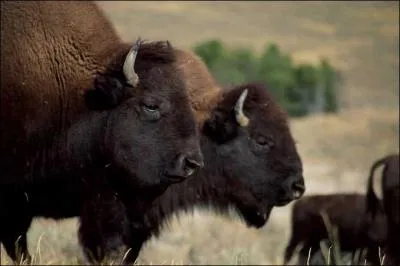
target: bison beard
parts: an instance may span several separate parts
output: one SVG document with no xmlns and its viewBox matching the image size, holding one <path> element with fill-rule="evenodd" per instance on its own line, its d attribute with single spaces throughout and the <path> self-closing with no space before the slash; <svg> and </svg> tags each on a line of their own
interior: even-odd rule
<svg viewBox="0 0 400 266">
<path fill-rule="evenodd" d="M 153 202 L 152 206 L 141 218 L 137 217 L 137 212 L 131 212 L 132 201 L 128 198 L 113 198 L 101 197 L 102 205 L 114 206 L 109 210 L 115 212 L 114 216 L 110 213 L 102 212 L 98 218 L 97 229 L 92 225 L 92 233 L 97 236 L 105 236 L 101 239 L 95 239 L 81 234 L 81 241 L 91 241 L 92 250 L 86 250 L 88 256 L 98 263 L 105 259 L 109 259 L 120 262 L 125 255 L 114 252 L 121 249 L 122 242 L 127 251 L 123 263 L 133 263 L 136 259 L 144 242 L 154 235 L 158 235 L 162 226 L 167 219 L 180 210 L 188 211 L 196 206 L 210 206 L 218 213 L 225 214 L 230 207 L 235 207 L 248 226 L 261 227 L 267 222 L 271 211 L 274 206 L 282 206 L 304 194 L 304 182 L 302 178 L 301 161 L 294 146 L 294 142 L 286 125 L 286 121 L 279 108 L 271 99 L 264 86 L 257 84 L 247 84 L 225 92 L 223 99 L 215 108 L 204 124 L 201 140 L 201 146 L 205 159 L 205 166 L 196 176 L 181 183 L 170 186 L 162 195 Z M 113 224 L 109 217 L 123 217 L 133 222 Z M 272 137 L 266 141 L 259 135 L 254 136 L 256 132 L 260 134 L 268 134 Z M 257 144 L 258 140 L 263 145 Z M 281 138 L 277 139 L 278 133 Z"/>
</svg>

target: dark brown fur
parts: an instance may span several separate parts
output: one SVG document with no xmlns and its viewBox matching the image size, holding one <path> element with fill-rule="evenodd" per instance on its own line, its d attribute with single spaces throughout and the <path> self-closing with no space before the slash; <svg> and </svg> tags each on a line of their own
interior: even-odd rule
<svg viewBox="0 0 400 266">
<path fill-rule="evenodd" d="M 182 209 L 189 210 L 198 205 L 210 205 L 218 212 L 226 213 L 227 207 L 231 205 L 237 208 L 250 226 L 260 226 L 266 221 L 256 214 L 264 212 L 250 190 L 245 189 L 234 179 L 224 179 L 219 172 L 211 174 L 213 170 L 208 167 L 202 175 L 201 179 L 195 178 L 181 186 L 175 186 L 167 191 L 148 214 L 143 223 L 132 223 L 129 230 L 113 225 L 106 213 L 100 213 L 106 217 L 99 218 L 99 228 L 92 227 L 92 237 L 86 237 L 92 246 L 92 250 L 86 250 L 86 255 L 101 250 L 94 257 L 99 260 L 110 254 L 114 250 L 118 250 L 118 245 L 124 243 L 131 249 L 125 262 L 133 262 L 136 258 L 143 243 L 152 235 L 157 235 L 163 221 L 174 213 Z M 230 130 L 236 128 L 221 120 L 216 123 L 209 123 L 219 119 L 221 114 L 230 112 L 233 104 L 237 99 L 239 92 L 243 90 L 244 86 L 224 95 L 223 90 L 216 82 L 201 59 L 192 52 L 180 50 L 176 50 L 178 68 L 183 71 L 192 106 L 194 110 L 200 127 L 208 120 L 207 131 L 209 131 L 211 126 L 219 132 L 212 138 L 217 142 L 221 142 L 236 135 Z M 248 106 L 259 106 L 262 112 L 258 112 L 256 108 L 249 110 L 255 128 L 257 123 L 262 123 L 261 128 L 277 130 L 270 134 L 276 136 L 284 132 L 289 132 L 286 125 L 287 118 L 285 113 L 274 102 L 263 85 L 257 84 L 248 84 L 248 87 L 252 88 L 247 100 Z M 129 220 L 127 214 L 121 215 L 131 209 L 129 202 L 121 205 L 120 200 L 111 196 L 103 198 L 102 204 L 114 207 L 114 212 L 120 208 L 114 215 L 122 221 Z M 282 141 L 286 140 L 288 145 L 278 148 L 292 154 L 293 141 L 290 136 L 282 134 Z M 209 154 L 210 165 L 218 164 L 214 159 L 219 156 Z M 93 239 L 105 232 L 110 236 L 100 239 Z M 211 136 L 207 137 L 203 133 L 205 142 L 211 141 Z M 234 164 L 241 158 L 233 159 L 229 164 Z M 226 192 L 218 191 L 218 187 L 225 188 Z M 283 156 L 280 160 L 290 159 Z M 131 238 L 127 233 L 131 229 Z M 245 173 L 244 178 L 251 174 Z M 210 120 L 211 113 L 215 114 Z M 224 98 L 225 105 L 221 105 Z M 104 193 L 108 196 L 112 193 Z"/>
<path fill-rule="evenodd" d="M 189 211 L 198 206 L 210 207 L 218 213 L 226 214 L 229 207 L 233 207 L 244 219 L 247 225 L 259 228 L 265 224 L 273 206 L 282 206 L 293 200 L 291 182 L 298 182 L 303 184 L 301 161 L 297 153 L 287 122 L 286 114 L 282 110 L 273 100 L 264 85 L 259 84 L 246 84 L 223 92 L 221 101 L 215 106 L 203 125 L 201 145 L 205 160 L 205 166 L 195 177 L 169 187 L 166 192 L 153 202 L 153 207 L 144 215 L 142 223 L 132 210 L 129 197 L 121 200 L 114 197 L 102 197 L 102 204 L 113 206 L 114 216 L 102 212 L 103 217 L 99 217 L 96 226 L 92 226 L 93 236 L 106 235 L 103 239 L 94 240 L 90 238 L 92 250 L 86 250 L 88 254 L 92 253 L 96 259 L 101 261 L 105 255 L 111 255 L 118 247 L 109 245 L 109 243 L 124 243 L 130 250 L 125 259 L 125 263 L 133 263 L 136 259 L 143 243 L 153 235 L 158 235 L 159 231 L 166 220 L 180 211 Z M 246 114 L 250 119 L 250 124 L 248 128 L 243 128 L 238 125 L 233 115 L 233 107 L 242 92 L 246 87 L 249 91 L 244 108 Z M 268 144 L 260 147 L 257 141 L 261 134 L 268 137 Z M 109 218 L 118 216 L 120 221 L 129 221 L 113 225 L 113 220 Z"/>
<path fill-rule="evenodd" d="M 367 210 L 367 214 L 370 219 L 374 219 L 375 216 L 378 215 L 379 211 L 383 208 L 387 216 L 389 233 L 388 242 L 385 248 L 386 258 L 384 263 L 388 265 L 400 265 L 400 249 L 399 251 L 400 243 L 399 239 L 400 231 L 400 187 L 399 164 L 399 154 L 392 154 L 380 159 L 374 163 L 371 167 L 367 193 L 368 203 Z M 382 174 L 381 186 L 383 194 L 383 205 L 377 197 L 373 189 L 373 185 L 374 171 L 380 166 L 384 166 Z"/>
<path fill-rule="evenodd" d="M 97 201 L 97 195 L 106 187 L 111 187 L 121 195 L 134 195 L 136 211 L 143 212 L 147 205 L 170 184 L 187 177 L 186 172 L 188 158 L 200 166 L 202 162 L 195 119 L 191 110 L 182 74 L 174 65 L 175 59 L 174 49 L 167 41 L 141 44 L 134 66 L 140 82 L 133 88 L 127 83 L 122 67 L 131 44 L 124 44 L 119 39 L 108 21 L 93 2 L 1 2 L 1 80 L 0 171 L 0 238 L 10 256 L 16 261 L 21 256 L 28 257 L 26 246 L 26 232 L 34 215 L 41 215 L 61 218 L 79 214 Z M 19 235 L 22 249 L 17 255 L 14 244 Z"/>
<path fill-rule="evenodd" d="M 299 257 L 299 264 L 305 265 L 311 248 L 311 256 L 320 250 L 320 241 L 329 239 L 327 228 L 320 213 L 325 213 L 329 219 L 330 224 L 337 228 L 338 235 L 337 235 L 341 250 L 354 253 L 359 249 L 367 249 L 367 259 L 375 264 L 379 263 L 378 248 L 384 245 L 386 238 L 386 218 L 383 212 L 380 212 L 374 220 L 368 223 L 365 215 L 366 205 L 366 199 L 365 195 L 352 193 L 346 194 L 340 193 L 331 195 L 319 195 L 307 196 L 295 202 L 292 210 L 291 227 L 291 237 L 285 251 L 284 258 L 284 265 L 290 260 L 297 246 L 301 245 Z"/>
</svg>

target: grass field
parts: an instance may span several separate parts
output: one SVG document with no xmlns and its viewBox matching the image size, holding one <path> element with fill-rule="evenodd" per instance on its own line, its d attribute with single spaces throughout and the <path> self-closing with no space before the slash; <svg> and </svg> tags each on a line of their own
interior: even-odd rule
<svg viewBox="0 0 400 266">
<path fill-rule="evenodd" d="M 399 49 L 398 2 L 246 2 L 111 2 L 99 2 L 125 41 L 132 41 L 138 36 L 147 39 L 169 39 L 174 45 L 189 49 L 196 43 L 212 38 L 218 38 L 232 46 L 250 46 L 259 51 L 269 42 L 276 42 L 286 51 L 292 53 L 296 61 L 317 61 L 321 57 L 328 57 L 336 67 L 343 71 L 345 83 L 341 89 L 340 104 L 342 108 L 338 115 L 318 115 L 290 121 L 304 165 L 307 190 L 306 194 L 327 193 L 338 191 L 364 191 L 369 168 L 374 160 L 388 153 L 399 151 Z M 274 209 L 268 224 L 261 230 L 249 229 L 236 217 L 221 217 L 202 211 L 172 219 L 170 228 L 162 233 L 160 238 L 150 240 L 141 253 L 139 263 L 148 264 L 281 264 L 283 250 L 290 234 L 289 226 L 291 205 Z M 38 264 L 65 264 L 82 262 L 82 255 L 76 240 L 76 218 L 58 222 L 37 218 L 29 232 L 29 244 Z M 12 264 L 2 251 L 0 264 Z"/>
</svg>

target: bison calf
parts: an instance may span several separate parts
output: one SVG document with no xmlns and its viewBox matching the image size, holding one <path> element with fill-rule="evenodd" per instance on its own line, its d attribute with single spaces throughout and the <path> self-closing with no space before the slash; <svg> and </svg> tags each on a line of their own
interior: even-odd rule
<svg viewBox="0 0 400 266">
<path fill-rule="evenodd" d="M 328 224 L 325 224 L 322 215 L 325 214 L 332 226 L 337 229 L 337 235 L 339 243 L 342 251 L 354 252 L 359 249 L 367 249 L 367 260 L 375 264 L 379 264 L 378 248 L 384 245 L 387 236 L 386 227 L 386 215 L 381 211 L 372 221 L 368 221 L 365 214 L 366 206 L 366 199 L 365 195 L 359 194 L 344 194 L 340 193 L 331 195 L 320 195 L 306 196 L 294 203 L 292 211 L 291 226 L 291 237 L 285 251 L 284 260 L 285 265 L 290 260 L 297 246 L 301 245 L 299 256 L 299 264 L 306 264 L 309 253 L 311 258 L 320 248 L 320 241 L 329 239 L 329 233 L 327 229 Z"/>
</svg>

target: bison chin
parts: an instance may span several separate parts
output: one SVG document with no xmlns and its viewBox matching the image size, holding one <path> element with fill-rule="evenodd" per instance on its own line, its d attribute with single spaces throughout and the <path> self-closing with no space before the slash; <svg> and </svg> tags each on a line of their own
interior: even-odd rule
<svg viewBox="0 0 400 266">
<path fill-rule="evenodd" d="M 248 205 L 246 206 L 237 206 L 238 210 L 245 221 L 248 227 L 254 227 L 258 229 L 264 226 L 268 220 L 270 216 L 270 214 L 274 206 L 270 206 L 264 207 L 265 205 L 263 207 L 255 205 Z"/>
</svg>

